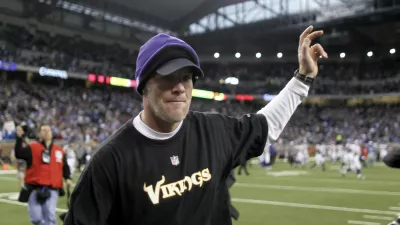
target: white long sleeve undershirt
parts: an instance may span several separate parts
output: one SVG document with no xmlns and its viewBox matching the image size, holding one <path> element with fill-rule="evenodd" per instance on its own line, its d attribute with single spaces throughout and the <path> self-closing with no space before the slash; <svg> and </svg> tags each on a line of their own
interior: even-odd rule
<svg viewBox="0 0 400 225">
<path fill-rule="evenodd" d="M 298 106 L 308 95 L 309 87 L 295 78 L 292 78 L 281 92 L 267 105 L 257 112 L 257 114 L 262 114 L 266 117 L 268 125 L 268 136 L 267 140 L 266 147 L 276 141 L 280 135 L 293 114 Z"/>
</svg>

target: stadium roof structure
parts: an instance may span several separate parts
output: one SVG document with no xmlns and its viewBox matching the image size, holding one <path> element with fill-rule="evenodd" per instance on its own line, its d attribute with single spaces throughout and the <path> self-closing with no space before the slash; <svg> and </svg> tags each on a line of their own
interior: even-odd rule
<svg viewBox="0 0 400 225">
<path fill-rule="evenodd" d="M 92 0 L 69 0 L 64 2 L 73 3 L 79 5 L 83 5 L 95 9 L 104 11 L 108 13 L 139 21 L 145 24 L 159 28 L 165 31 L 175 32 L 179 32 L 182 28 L 187 27 L 192 23 L 201 18 L 224 6 L 247 1 L 245 0 L 170 0 L 166 1 L 154 0 L 104 0 L 100 1 Z"/>
<path fill-rule="evenodd" d="M 185 35 L 185 40 L 203 55 L 207 55 L 207 61 L 223 61 L 228 58 L 228 61 L 255 61 L 256 53 L 262 54 L 264 59 L 282 61 L 276 54 L 280 52 L 287 56 L 291 55 L 296 62 L 298 39 L 299 35 L 307 26 L 312 25 L 317 29 L 324 29 L 325 35 L 316 41 L 321 44 L 338 59 L 341 52 L 345 52 L 359 60 L 367 55 L 367 51 L 373 51 L 379 55 L 389 55 L 389 49 L 400 45 L 400 1 L 382 0 L 299 0 L 285 0 L 289 5 L 281 5 L 279 16 L 274 15 L 272 11 L 262 16 L 253 14 L 253 20 L 245 20 L 253 13 L 251 9 L 244 12 L 237 11 L 235 16 L 245 18 L 241 21 L 237 21 L 233 26 L 221 27 L 214 21 L 219 21 L 222 16 L 217 13 L 207 15 L 194 24 L 197 28 L 197 32 Z M 240 60 L 233 56 L 238 52 L 242 54 Z M 216 51 L 220 57 L 215 60 L 213 56 Z M 254 2 L 248 1 L 242 4 L 249 4 L 254 6 Z M 290 7 L 295 7 L 297 1 L 297 10 L 290 10 Z M 302 2 L 307 4 L 303 8 L 299 6 Z M 285 56 L 283 60 L 289 60 Z M 232 14 L 230 21 L 234 18 Z M 217 11 L 224 11 L 222 8 Z"/>
<path fill-rule="evenodd" d="M 170 0 L 166 1 L 154 0 L 104 0 L 100 1 L 92 0 L 69 0 L 67 1 L 58 1 L 66 3 L 69 2 L 99 9 L 111 14 L 139 21 L 148 25 L 160 28 L 166 31 L 189 34 L 202 33 L 216 29 L 233 27 L 237 25 L 247 24 L 277 17 L 307 13 L 308 15 L 313 12 L 318 13 L 320 19 L 327 19 L 354 14 L 357 11 L 365 10 L 365 5 L 378 0 Z M 48 0 L 38 0 L 41 1 L 50 1 Z"/>
<path fill-rule="evenodd" d="M 154 0 L 70 0 L 61 2 L 63 9 L 89 11 L 76 5 L 84 6 L 103 11 L 103 16 L 107 20 L 129 25 L 143 31 L 148 31 L 150 35 L 163 32 L 182 36 L 191 43 L 212 43 L 216 40 L 220 43 L 225 43 L 228 47 L 237 45 L 233 40 L 243 44 L 247 40 L 259 46 L 260 42 L 253 39 L 265 40 L 265 36 L 276 30 L 280 32 L 278 39 L 282 41 L 282 32 L 291 30 L 296 40 L 299 31 L 309 24 L 316 24 L 321 28 L 330 23 L 337 27 L 329 29 L 330 36 L 343 36 L 342 42 L 346 40 L 347 31 L 340 28 L 348 18 L 382 14 L 386 6 L 392 9 L 397 9 L 395 18 L 397 18 L 400 5 L 392 5 L 397 1 L 387 0 L 170 0 L 166 1 Z M 356 36 L 372 40 L 377 38 L 371 37 L 371 33 L 368 29 L 358 31 Z M 382 18 L 369 18 L 363 22 L 382 21 Z M 386 32 L 394 27 L 387 25 Z M 381 28 L 380 34 L 385 33 Z M 70 2 L 76 4 L 66 4 Z M 227 40 L 222 41 L 225 37 Z"/>
<path fill-rule="evenodd" d="M 171 0 L 165 1 L 155 0 L 35 0 L 42 5 L 34 8 L 33 13 L 37 12 L 45 4 L 53 6 L 47 10 L 52 13 L 57 7 L 81 16 L 80 24 L 85 32 L 98 31 L 108 35 L 105 31 L 122 30 L 111 26 L 107 30 L 108 22 L 134 29 L 126 29 L 125 36 L 121 37 L 121 33 L 115 32 L 110 40 L 123 44 L 131 48 L 137 48 L 145 41 L 156 33 L 168 33 L 180 36 L 188 42 L 202 55 L 212 56 L 215 52 L 221 53 L 222 57 L 240 52 L 243 56 L 251 54 L 253 60 L 255 53 L 261 52 L 262 56 L 276 54 L 281 51 L 285 56 L 289 54 L 296 55 L 298 36 L 305 27 L 312 24 L 318 29 L 323 29 L 326 33 L 321 43 L 339 52 L 345 47 L 345 51 L 362 51 L 364 49 L 386 44 L 385 48 L 398 46 L 400 40 L 400 0 L 394 0 Z M 61 16 L 62 23 L 71 18 Z M 50 15 L 50 20 L 58 15 Z M 25 2 L 33 2 L 29 0 L 18 0 Z M 53 24 L 59 22 L 49 21 Z"/>
</svg>

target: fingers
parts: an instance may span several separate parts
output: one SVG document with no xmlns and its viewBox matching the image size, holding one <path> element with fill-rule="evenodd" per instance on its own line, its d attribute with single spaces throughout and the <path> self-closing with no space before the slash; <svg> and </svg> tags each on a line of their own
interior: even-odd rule
<svg viewBox="0 0 400 225">
<path fill-rule="evenodd" d="M 302 46 L 305 39 L 310 33 L 313 29 L 313 26 L 312 25 L 310 26 L 304 30 L 302 34 L 300 36 L 299 43 L 299 47 Z"/>
<path fill-rule="evenodd" d="M 299 48 L 299 53 L 300 53 L 304 56 L 308 55 L 309 49 L 311 47 L 309 47 L 311 43 L 311 40 L 309 38 L 305 38 L 301 46 L 299 46 L 300 50 Z"/>
<path fill-rule="evenodd" d="M 303 47 L 305 43 L 304 43 L 307 39 L 311 40 L 308 42 L 307 40 L 308 45 L 306 46 L 310 47 L 311 42 L 315 39 L 323 35 L 324 32 L 321 29 L 320 31 L 316 31 L 312 32 L 313 28 L 313 26 L 309 26 L 300 36 L 299 45 L 299 53 Z"/>
<path fill-rule="evenodd" d="M 307 35 L 307 39 L 308 37 L 311 41 L 323 35 L 324 32 L 321 30 L 320 31 L 316 31 L 311 33 L 312 34 Z"/>
<path fill-rule="evenodd" d="M 324 49 L 323 48 L 320 44 L 316 44 L 311 47 L 311 48 L 314 53 L 315 53 L 315 57 L 317 57 L 322 56 L 324 58 L 328 58 L 328 56 Z"/>
</svg>

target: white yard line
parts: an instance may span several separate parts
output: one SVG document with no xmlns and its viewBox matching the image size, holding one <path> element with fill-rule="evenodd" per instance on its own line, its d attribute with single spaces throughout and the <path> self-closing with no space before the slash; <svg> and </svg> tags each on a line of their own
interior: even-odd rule
<svg viewBox="0 0 400 225">
<path fill-rule="evenodd" d="M 284 202 L 270 201 L 258 200 L 252 199 L 248 199 L 232 198 L 232 202 L 237 202 L 255 204 L 271 205 L 282 206 L 302 208 L 316 209 L 323 210 L 337 211 L 348 212 L 367 213 L 370 214 L 390 215 L 394 216 L 398 213 L 395 212 L 366 209 L 350 208 L 332 206 L 316 205 L 305 204 L 297 203 Z M 26 205 L 28 204 L 15 201 L 8 200 L 6 199 L 0 198 L 0 202 L 4 203 L 17 205 L 22 206 L 28 206 Z M 0 197 L 4 197 L 14 195 L 19 193 L 17 192 L 13 192 L 11 193 L 0 193 Z M 57 212 L 65 212 L 68 210 L 64 209 L 56 208 Z"/>
<path fill-rule="evenodd" d="M 307 177 L 308 181 L 323 183 L 328 183 L 326 182 L 333 183 L 350 183 L 363 184 L 368 183 L 378 185 L 386 186 L 391 185 L 396 186 L 400 185 L 400 182 L 390 181 L 367 180 L 365 180 L 361 181 L 356 179 L 354 175 L 354 179 L 348 178 L 350 179 L 345 178 L 341 179 L 334 179 L 315 177 Z M 275 180 L 289 181 L 288 177 L 273 177 L 274 181 Z M 293 176 L 289 178 L 291 181 L 296 180 L 300 180 L 300 179 L 304 180 L 305 179 L 300 177 L 294 176 Z M 254 178 L 258 180 L 264 180 L 264 181 L 268 178 L 265 176 L 258 176 Z M 340 175 L 338 172 L 338 176 Z"/>
<path fill-rule="evenodd" d="M 287 190 L 305 191 L 322 192 L 344 193 L 351 194 L 358 194 L 377 195 L 398 196 L 400 196 L 400 192 L 378 191 L 362 190 L 350 189 L 328 188 L 305 187 L 295 186 L 272 185 L 255 184 L 245 183 L 237 183 L 233 186 L 237 187 L 254 188 L 268 189 Z"/>
<path fill-rule="evenodd" d="M 0 170 L 0 175 L 17 174 L 17 170 Z"/>
<path fill-rule="evenodd" d="M 390 210 L 393 210 L 400 211 L 400 207 L 389 207 Z"/>
<path fill-rule="evenodd" d="M 16 201 L 9 200 L 5 199 L 0 199 L 1 204 L 2 203 L 6 203 L 20 206 L 27 206 L 27 203 L 23 203 Z M 56 212 L 67 212 L 67 210 L 65 209 L 56 208 Z"/>
<path fill-rule="evenodd" d="M 0 175 L 0 180 L 11 181 L 17 181 L 18 179 L 17 178 L 9 177 L 1 177 Z M 75 183 L 72 183 L 71 186 L 74 187 L 75 187 Z"/>
<path fill-rule="evenodd" d="M 17 192 L 13 192 L 9 193 L 0 193 L 0 198 L 7 196 L 9 196 L 15 194 L 20 194 Z"/>
<path fill-rule="evenodd" d="M 9 177 L 0 177 L 0 180 L 11 181 L 17 181 L 17 178 Z"/>
<path fill-rule="evenodd" d="M 373 222 L 361 221 L 348 220 L 348 224 L 364 225 L 380 225 L 380 223 Z"/>
<path fill-rule="evenodd" d="M 386 220 L 391 221 L 395 219 L 395 217 L 388 217 L 380 216 L 368 215 L 364 215 L 363 218 L 366 219 L 371 219 L 382 220 Z"/>
<path fill-rule="evenodd" d="M 10 193 L 0 193 L 0 198 L 0 202 L 10 204 L 21 206 L 27 206 L 27 203 L 23 203 L 16 201 L 14 201 L 6 199 L 1 198 L 2 197 L 10 196 L 14 196 L 20 194 L 17 192 L 14 192 Z M 56 211 L 59 212 L 67 212 L 67 210 L 66 209 L 56 208 Z"/>
<path fill-rule="evenodd" d="M 232 198 L 232 202 L 237 202 L 255 204 L 282 206 L 301 208 L 317 209 L 322 210 L 338 211 L 347 212 L 365 213 L 372 214 L 376 214 L 393 215 L 391 216 L 398 214 L 396 213 L 397 212 L 366 209 L 350 208 L 333 206 L 315 205 L 308 204 L 294 203 L 286 202 L 270 201 L 262 200 L 248 199 Z"/>
</svg>

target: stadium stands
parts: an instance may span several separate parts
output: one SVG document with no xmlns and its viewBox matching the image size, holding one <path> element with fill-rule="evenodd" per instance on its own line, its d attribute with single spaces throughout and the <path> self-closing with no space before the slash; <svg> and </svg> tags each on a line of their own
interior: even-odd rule
<svg viewBox="0 0 400 225">
<path fill-rule="evenodd" d="M 86 133 L 96 140 L 102 141 L 107 137 L 123 123 L 142 109 L 141 104 L 135 97 L 132 89 L 111 88 L 103 89 L 88 89 L 80 86 L 66 87 L 35 82 L 34 86 L 23 81 L 13 80 L 0 82 L 0 125 L 3 129 L 3 139 L 14 139 L 13 128 L 6 122 L 14 121 L 18 124 L 25 122 L 33 131 L 38 123 L 48 122 L 55 127 L 54 132 L 58 138 L 68 140 L 84 141 Z M 333 107 L 323 107 L 304 105 L 297 110 L 280 138 L 286 141 L 303 141 L 296 139 L 307 134 L 307 139 L 315 143 L 324 142 L 328 143 L 335 139 L 338 134 L 346 138 L 370 140 L 377 142 L 398 142 L 400 135 L 400 105 L 380 105 L 345 107 L 341 106 Z M 237 117 L 250 112 L 256 112 L 262 105 L 255 103 L 248 104 L 235 101 L 226 101 L 222 102 L 194 99 L 191 108 L 191 110 L 220 112 L 224 114 Z"/>
<path fill-rule="evenodd" d="M 86 74 L 90 73 L 129 78 L 134 74 L 135 68 L 136 51 L 124 49 L 117 45 L 107 46 L 85 41 L 78 37 L 74 39 L 37 30 L 34 26 L 29 29 L 7 24 L 0 27 L 0 36 L 6 41 L 14 45 L 15 49 L 0 48 L 0 59 L 4 61 L 15 61 L 22 64 L 40 67 L 42 66 Z M 364 60 L 357 62 L 348 62 L 344 60 L 321 62 L 319 78 L 313 86 L 312 94 L 362 94 L 395 92 L 400 83 L 400 66 L 399 59 L 394 56 L 389 56 L 376 59 Z M 253 94 L 276 94 L 290 78 L 297 65 L 289 62 L 262 62 L 250 63 L 234 63 L 224 64 L 216 62 L 207 62 L 202 64 L 207 78 L 198 84 L 200 88 L 219 92 Z M 220 80 L 228 77 L 235 77 L 239 79 L 239 85 L 235 86 L 229 85 L 221 85 Z"/>
<path fill-rule="evenodd" d="M 126 120 L 141 110 L 141 103 L 135 99 L 132 90 L 122 90 L 118 88 L 89 89 L 78 85 L 67 86 L 37 82 L 33 85 L 21 80 L 8 80 L 2 82 L 0 87 L 0 125 L 3 139 L 13 139 L 15 127 L 8 121 L 14 121 L 18 124 L 24 122 L 33 130 L 38 123 L 47 122 L 54 126 L 57 137 L 61 139 L 83 141 L 88 134 L 101 142 Z M 13 44 L 15 48 L 0 47 L 0 60 L 7 62 L 15 61 L 19 64 L 39 67 L 43 66 L 73 72 L 102 74 L 129 78 L 134 72 L 135 51 L 129 51 L 118 46 L 106 46 L 85 41 L 77 37 L 73 39 L 40 31 L 33 26 L 29 29 L 8 24 L 0 27 L 0 36 L 6 41 Z M 396 141 L 399 136 L 399 106 L 386 105 L 348 108 L 326 108 L 303 106 L 297 111 L 282 135 L 282 139 L 289 141 L 295 140 L 301 134 L 308 133 L 308 139 L 314 142 L 328 142 L 340 134 L 349 138 L 362 138 L 377 141 Z M 400 64 L 395 56 L 349 63 L 345 60 L 321 62 L 319 76 L 309 94 L 365 94 L 397 92 L 400 81 Z M 269 94 L 277 94 L 290 78 L 297 65 L 290 62 L 271 63 L 273 62 L 235 63 L 224 64 L 216 62 L 207 62 L 202 64 L 207 78 L 197 84 L 197 88 L 226 93 Z M 221 112 L 233 116 L 239 116 L 248 112 L 254 112 L 262 106 L 255 103 L 245 104 L 234 101 L 219 102 L 194 99 L 192 110 Z M 228 77 L 237 77 L 240 81 L 238 85 L 221 84 Z"/>
</svg>

